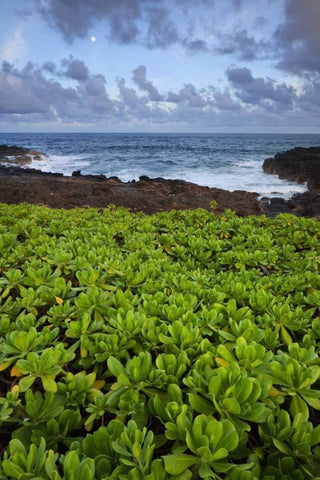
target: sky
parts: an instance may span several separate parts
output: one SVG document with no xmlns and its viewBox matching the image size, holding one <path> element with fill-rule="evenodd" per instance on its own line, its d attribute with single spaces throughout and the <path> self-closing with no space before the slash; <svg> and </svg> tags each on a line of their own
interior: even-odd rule
<svg viewBox="0 0 320 480">
<path fill-rule="evenodd" d="M 0 132 L 78 131 L 99 132 L 163 132 L 246 133 L 253 132 L 276 133 L 320 133 L 320 0 L 0 0 L 1 21 L 0 38 Z"/>
</svg>

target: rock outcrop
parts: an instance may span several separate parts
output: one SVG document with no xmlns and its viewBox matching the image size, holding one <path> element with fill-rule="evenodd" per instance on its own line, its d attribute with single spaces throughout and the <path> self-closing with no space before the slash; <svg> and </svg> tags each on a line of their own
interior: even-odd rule
<svg viewBox="0 0 320 480">
<path fill-rule="evenodd" d="M 203 208 L 211 211 L 211 202 L 216 201 L 215 213 L 220 214 L 226 209 L 231 209 L 240 216 L 265 214 L 273 217 L 280 213 L 291 213 L 301 216 L 320 217 L 320 184 L 319 180 L 320 160 L 320 147 L 307 149 L 297 148 L 266 160 L 263 167 L 267 173 L 277 173 L 280 177 L 298 181 L 307 182 L 310 190 L 302 194 L 296 194 L 288 202 L 281 198 L 263 198 L 258 201 L 258 194 L 244 191 L 231 191 L 200 186 L 187 181 L 158 178 L 152 179 L 146 176 L 140 177 L 139 181 L 122 182 L 116 177 L 107 178 L 103 175 L 82 175 L 80 171 L 74 171 L 71 177 L 66 177 L 59 173 L 46 173 L 33 168 L 20 168 L 32 161 L 44 157 L 43 153 L 20 147 L 9 147 L 1 145 L 0 150 L 0 161 L 6 164 L 0 166 L 0 203 L 15 203 L 26 202 L 46 205 L 53 208 L 95 207 L 102 208 L 112 204 L 129 208 L 133 212 L 140 211 L 149 214 L 161 211 Z"/>
<path fill-rule="evenodd" d="M 31 164 L 35 160 L 40 160 L 48 156 L 41 152 L 35 150 L 22 147 L 14 146 L 0 145 L 0 163 L 12 164 L 13 165 L 23 166 Z"/>
<path fill-rule="evenodd" d="M 262 214 L 262 212 L 258 199 L 258 194 L 241 191 L 230 192 L 222 189 L 205 187 L 181 180 L 150 179 L 144 176 L 138 181 L 123 183 L 116 177 L 108 178 L 92 175 L 83 175 L 79 172 L 69 178 L 58 174 L 45 173 L 38 170 L 0 166 L 0 202 L 7 203 L 15 203 L 26 202 L 46 205 L 54 208 L 95 207 L 105 207 L 111 204 L 128 207 L 131 211 L 140 211 L 150 214 L 161 211 L 166 211 L 174 209 L 193 209 L 198 208 L 211 209 L 210 204 L 214 199 L 217 203 L 216 212 L 221 213 L 226 209 L 231 209 L 241 216 Z"/>
<path fill-rule="evenodd" d="M 302 183 L 306 182 L 309 190 L 316 191 L 320 191 L 320 147 L 315 147 L 305 148 L 298 147 L 275 155 L 274 157 L 266 159 L 263 164 L 263 168 L 264 172 L 277 175 L 282 179 L 286 179 Z"/>
</svg>

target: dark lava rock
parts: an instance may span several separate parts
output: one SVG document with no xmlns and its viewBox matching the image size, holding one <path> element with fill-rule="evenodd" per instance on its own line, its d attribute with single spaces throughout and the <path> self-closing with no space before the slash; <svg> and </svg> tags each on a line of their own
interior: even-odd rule
<svg viewBox="0 0 320 480">
<path fill-rule="evenodd" d="M 192 183 L 179 180 L 149 179 L 144 178 L 135 182 L 121 182 L 117 177 L 107 178 L 102 175 L 82 175 L 78 173 L 70 177 L 66 177 L 61 174 L 51 174 L 32 169 L 25 169 L 18 167 L 10 167 L 0 166 L 0 203 L 15 203 L 26 202 L 45 205 L 55 208 L 94 207 L 102 208 L 111 204 L 129 208 L 132 212 L 140 211 L 150 214 L 162 211 L 203 208 L 211 211 L 210 203 L 214 200 L 218 203 L 214 213 L 221 213 L 226 209 L 231 209 L 241 216 L 263 214 L 262 210 L 257 199 L 258 194 L 242 191 L 232 192 L 216 188 L 203 187 Z"/>
<path fill-rule="evenodd" d="M 286 201 L 282 198 L 275 197 L 270 199 L 267 209 L 267 212 L 268 216 L 273 217 L 281 213 L 292 213 L 292 212 Z"/>
<path fill-rule="evenodd" d="M 181 180 L 168 180 L 161 178 L 152 179 L 146 176 L 141 176 L 139 181 L 121 182 L 118 177 L 107 178 L 103 175 L 82 175 L 80 171 L 74 171 L 71 177 L 66 177 L 59 173 L 49 173 L 31 168 L 22 168 L 16 164 L 8 166 L 0 165 L 0 203 L 15 203 L 26 202 L 45 205 L 55 208 L 94 207 L 102 208 L 111 205 L 124 206 L 135 212 L 139 211 L 150 214 L 162 211 L 203 208 L 211 211 L 210 203 L 214 200 L 217 204 L 214 212 L 218 214 L 229 208 L 240 216 L 265 214 L 273 217 L 280 213 L 292 213 L 305 216 L 320 217 L 320 191 L 311 191 L 296 195 L 287 202 L 281 198 L 271 198 L 263 197 L 259 202 L 258 194 L 244 191 L 236 191 L 232 192 L 216 188 L 205 187 Z M 44 154 L 20 147 L 0 146 L 0 158 L 7 163 L 6 157 L 29 155 L 35 156 Z M 312 150 L 313 163 L 317 162 L 317 156 L 320 152 L 320 149 L 296 149 L 291 152 L 307 151 Z M 265 162 L 276 160 L 282 154 L 278 154 L 275 158 Z M 285 152 L 285 156 L 290 152 Z M 284 177 L 294 179 L 298 178 Z"/>
<path fill-rule="evenodd" d="M 307 182 L 309 190 L 313 190 L 320 191 L 320 147 L 314 147 L 306 148 L 296 147 L 296 148 L 277 154 L 272 158 L 266 159 L 263 164 L 263 171 L 270 174 L 275 174 L 279 176 L 279 178 L 283 178 L 301 183 Z"/>
<path fill-rule="evenodd" d="M 314 191 L 308 191 L 301 194 L 295 194 L 287 203 L 292 212 L 293 213 L 300 216 L 316 217 L 320 217 L 320 192 Z"/>
<path fill-rule="evenodd" d="M 102 181 L 106 180 L 106 179 L 105 175 L 101 174 L 96 175 L 92 174 L 81 174 L 81 170 L 77 170 L 77 171 L 72 172 L 72 177 L 75 177 L 89 180 L 96 181 Z"/>
<path fill-rule="evenodd" d="M 41 152 L 35 150 L 22 147 L 14 146 L 0 145 L 0 163 L 11 164 L 21 166 L 29 165 L 33 160 L 40 160 L 44 157 L 47 157 L 47 155 Z"/>
</svg>

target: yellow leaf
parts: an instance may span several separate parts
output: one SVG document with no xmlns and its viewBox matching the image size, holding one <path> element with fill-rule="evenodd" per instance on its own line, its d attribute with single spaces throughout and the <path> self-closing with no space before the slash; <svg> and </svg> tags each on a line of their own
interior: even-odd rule
<svg viewBox="0 0 320 480">
<path fill-rule="evenodd" d="M 85 426 L 85 430 L 87 431 L 91 431 L 93 426 L 93 423 L 95 422 L 92 422 L 86 425 Z"/>
<path fill-rule="evenodd" d="M 96 380 L 94 384 L 93 383 L 93 388 L 100 390 L 102 389 L 106 382 L 103 380 Z"/>
<path fill-rule="evenodd" d="M 272 397 L 276 397 L 280 395 L 280 392 L 277 390 L 273 388 L 271 388 L 268 394 L 268 395 Z"/>
<path fill-rule="evenodd" d="M 231 363 L 226 360 L 220 357 L 215 357 L 215 361 L 218 366 L 224 366 L 226 367 L 230 365 L 230 364 Z"/>
<path fill-rule="evenodd" d="M 12 393 L 14 394 L 19 392 L 20 390 L 19 385 L 14 385 L 11 389 L 11 393 Z"/>
<path fill-rule="evenodd" d="M 1 363 L 0 366 L 0 371 L 2 371 L 6 369 L 6 368 L 10 366 L 11 362 L 3 362 L 5 363 Z"/>
<path fill-rule="evenodd" d="M 10 374 L 11 376 L 22 377 L 23 375 L 21 371 L 20 370 L 17 365 L 14 365 L 11 370 Z"/>
<path fill-rule="evenodd" d="M 61 298 L 57 296 L 55 296 L 55 299 L 58 305 L 64 304 L 62 303 L 65 301 Z"/>
</svg>

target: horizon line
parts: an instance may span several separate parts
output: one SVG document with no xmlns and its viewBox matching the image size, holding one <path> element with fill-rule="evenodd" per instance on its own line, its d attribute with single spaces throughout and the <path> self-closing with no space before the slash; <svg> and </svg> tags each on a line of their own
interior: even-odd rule
<svg viewBox="0 0 320 480">
<path fill-rule="evenodd" d="M 30 131 L 0 131 L 0 135 L 9 134 L 121 134 L 128 135 L 132 134 L 153 135 L 320 135 L 320 130 L 318 133 L 292 132 L 226 132 L 183 132 L 179 131 L 175 132 L 165 132 L 157 131 L 159 132 L 137 131 Z"/>
</svg>

